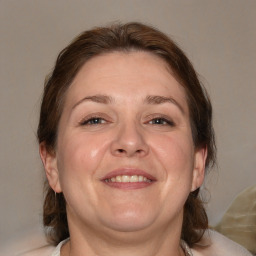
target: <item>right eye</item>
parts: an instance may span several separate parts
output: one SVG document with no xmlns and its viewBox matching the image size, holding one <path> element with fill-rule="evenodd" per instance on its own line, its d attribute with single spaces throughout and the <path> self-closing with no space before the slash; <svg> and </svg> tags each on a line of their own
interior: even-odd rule
<svg viewBox="0 0 256 256">
<path fill-rule="evenodd" d="M 87 125 L 96 125 L 105 124 L 107 121 L 104 119 L 100 117 L 89 117 L 91 118 L 86 118 L 86 119 L 81 121 L 80 125 L 84 126 Z"/>
</svg>

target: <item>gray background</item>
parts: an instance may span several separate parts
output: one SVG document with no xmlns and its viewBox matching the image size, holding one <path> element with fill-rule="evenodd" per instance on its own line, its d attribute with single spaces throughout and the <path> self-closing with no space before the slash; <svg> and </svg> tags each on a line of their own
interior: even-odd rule
<svg viewBox="0 0 256 256">
<path fill-rule="evenodd" d="M 38 149 L 35 135 L 44 77 L 52 68 L 58 52 L 69 43 L 72 38 L 82 31 L 97 25 L 104 25 L 112 21 L 141 21 L 155 26 L 174 38 L 189 56 L 211 96 L 214 109 L 214 122 L 217 138 L 219 167 L 214 169 L 207 179 L 206 186 L 210 193 L 206 197 L 209 201 L 207 209 L 211 224 L 215 225 L 221 218 L 226 209 L 237 194 L 247 187 L 256 183 L 256 117 L 255 113 L 256 107 L 256 0 L 169 0 L 163 1 L 141 0 L 104 0 L 74 0 L 70 1 L 52 0 L 0 0 L 0 59 L 1 63 L 0 76 L 1 95 L 0 102 L 1 115 L 0 138 L 1 143 L 0 156 L 0 203 L 1 207 L 0 230 L 0 255 L 12 255 L 16 252 L 32 248 L 44 243 L 41 226 L 42 188 L 44 176 L 38 153 Z"/>
</svg>

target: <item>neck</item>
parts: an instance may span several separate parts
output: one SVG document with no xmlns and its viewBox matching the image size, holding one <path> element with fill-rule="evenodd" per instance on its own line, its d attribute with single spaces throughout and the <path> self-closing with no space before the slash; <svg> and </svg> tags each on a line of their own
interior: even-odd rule
<svg viewBox="0 0 256 256">
<path fill-rule="evenodd" d="M 155 228 L 147 228 L 143 230 L 130 232 L 122 232 L 108 229 L 103 227 L 98 228 L 87 226 L 81 227 L 81 225 L 72 225 L 75 223 L 70 223 L 70 240 L 63 248 L 61 256 L 80 256 L 84 255 L 97 256 L 102 256 L 106 255 L 111 256 L 132 256 L 136 255 L 145 256 L 183 256 L 184 254 L 180 246 L 180 242 L 182 218 L 177 222 L 176 220 L 176 225 L 170 224 Z"/>
</svg>

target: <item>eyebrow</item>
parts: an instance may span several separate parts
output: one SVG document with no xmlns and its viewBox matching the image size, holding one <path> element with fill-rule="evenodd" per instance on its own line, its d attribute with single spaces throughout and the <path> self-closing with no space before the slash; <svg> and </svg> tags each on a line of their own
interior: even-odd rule
<svg viewBox="0 0 256 256">
<path fill-rule="evenodd" d="M 144 102 L 145 104 L 156 105 L 167 103 L 171 103 L 177 106 L 183 114 L 185 112 L 183 108 L 175 99 L 171 97 L 167 97 L 156 95 L 149 95 L 145 98 Z M 87 96 L 78 101 L 72 108 L 72 110 L 76 107 L 82 103 L 86 101 L 90 101 L 103 104 L 109 104 L 114 102 L 114 100 L 111 96 L 99 94 L 96 95 L 88 96 Z"/>
<path fill-rule="evenodd" d="M 175 99 L 171 97 L 167 97 L 155 95 L 150 95 L 146 97 L 145 102 L 145 103 L 153 105 L 155 105 L 167 103 L 171 103 L 177 106 L 184 115 L 185 112 L 183 108 Z"/>
<path fill-rule="evenodd" d="M 98 95 L 88 96 L 83 98 L 76 103 L 72 108 L 73 109 L 83 102 L 88 101 L 90 101 L 103 104 L 109 104 L 113 102 L 114 101 L 113 98 L 107 95 L 106 95 L 96 94 Z"/>
</svg>

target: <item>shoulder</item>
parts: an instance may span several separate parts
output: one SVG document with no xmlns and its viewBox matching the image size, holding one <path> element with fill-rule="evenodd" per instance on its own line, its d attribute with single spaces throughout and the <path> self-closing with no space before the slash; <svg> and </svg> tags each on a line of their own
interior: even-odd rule
<svg viewBox="0 0 256 256">
<path fill-rule="evenodd" d="M 16 256 L 18 256 L 51 256 L 60 256 L 60 250 L 63 244 L 67 242 L 69 239 L 69 237 L 58 244 L 57 247 L 50 245 L 45 246 L 37 249 L 35 250 L 29 251 L 25 253 Z"/>
<path fill-rule="evenodd" d="M 51 256 L 55 249 L 55 247 L 50 245 L 48 245 L 43 247 L 30 251 L 17 255 L 18 256 L 36 256 L 34 255 L 39 256 Z"/>
<path fill-rule="evenodd" d="M 200 246 L 196 246 L 193 250 L 194 256 L 224 256 L 222 255 L 229 256 L 252 256 L 252 254 L 243 247 L 224 236 L 219 233 L 212 230 L 208 230 L 204 236 L 202 240 L 202 245 L 200 242 Z"/>
</svg>

